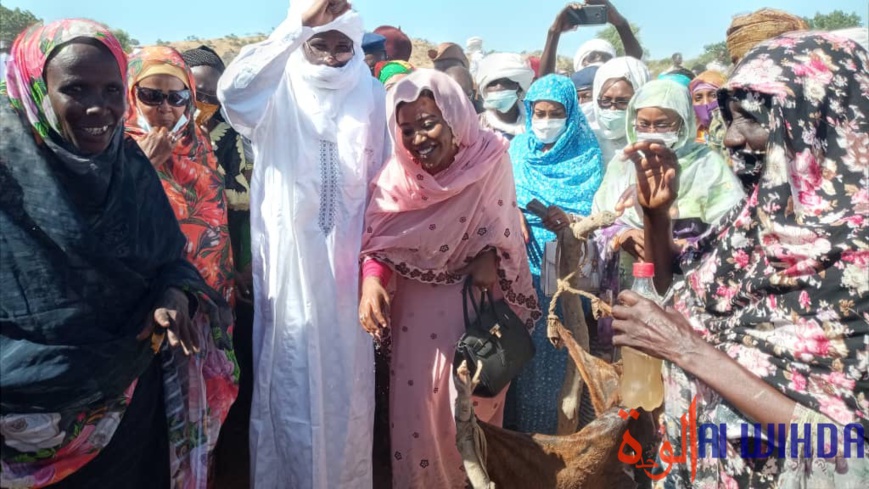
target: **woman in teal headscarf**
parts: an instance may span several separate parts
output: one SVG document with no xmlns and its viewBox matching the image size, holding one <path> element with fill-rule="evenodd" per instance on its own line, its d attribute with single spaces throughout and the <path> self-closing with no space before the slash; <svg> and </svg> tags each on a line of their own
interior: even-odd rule
<svg viewBox="0 0 869 489">
<path fill-rule="evenodd" d="M 573 216 L 587 216 L 591 211 L 593 198 L 603 178 L 603 160 L 597 140 L 578 104 L 575 86 L 569 78 L 558 75 L 548 75 L 534 82 L 524 99 L 526 111 L 526 132 L 515 137 L 511 143 L 510 152 L 517 189 L 517 202 L 527 222 L 527 249 L 534 283 L 542 309 L 548 309 L 549 300 L 543 295 L 540 277 L 545 243 L 556 238 L 555 232 L 569 225 Z M 564 375 L 567 358 L 566 352 L 553 349 L 548 342 L 545 325 L 538 324 L 533 336 L 538 353 L 514 382 L 508 395 L 505 426 L 525 432 L 554 433 L 557 425 L 557 399 Z M 547 216 L 542 219 L 526 211 L 528 203 L 535 198 L 549 208 Z"/>
<path fill-rule="evenodd" d="M 744 194 L 741 184 L 720 154 L 695 141 L 696 131 L 696 119 L 688 89 L 672 80 L 656 80 L 648 83 L 635 93 L 628 107 L 626 127 L 628 145 L 643 140 L 659 140 L 675 151 L 679 161 L 679 194 L 670 212 L 673 222 L 673 236 L 680 244 L 699 236 L 743 198 Z M 616 297 L 620 289 L 630 286 L 632 264 L 636 259 L 644 260 L 643 217 L 632 207 L 628 207 L 614 225 L 597 233 L 597 242 L 603 267 L 601 291 L 603 298 L 612 290 L 612 297 Z M 633 162 L 623 159 L 618 153 L 607 167 L 603 182 L 594 199 L 593 212 L 614 211 L 618 203 L 636 188 L 636 170 Z M 602 341 L 608 342 L 611 337 L 610 322 L 604 319 L 598 322 Z"/>
</svg>

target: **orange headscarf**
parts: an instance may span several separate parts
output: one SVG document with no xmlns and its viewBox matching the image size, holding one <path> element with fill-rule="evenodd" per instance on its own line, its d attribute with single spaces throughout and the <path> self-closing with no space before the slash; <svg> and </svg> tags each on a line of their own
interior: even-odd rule
<svg viewBox="0 0 869 489">
<path fill-rule="evenodd" d="M 128 87 L 129 105 L 125 131 L 138 141 L 148 134 L 139 126 L 139 116 L 135 88 L 140 81 L 150 76 L 164 74 L 179 78 L 191 92 L 191 98 L 185 111 L 188 121 L 183 134 L 174 147 L 171 158 L 163 165 L 156 169 L 184 234 L 188 240 L 186 251 L 188 260 L 197 268 L 207 283 L 229 302 L 233 299 L 232 288 L 233 266 L 227 220 L 226 200 L 223 179 L 221 175 L 208 138 L 195 122 L 195 82 L 192 74 L 178 51 L 167 46 L 146 47 L 130 58 Z"/>
</svg>

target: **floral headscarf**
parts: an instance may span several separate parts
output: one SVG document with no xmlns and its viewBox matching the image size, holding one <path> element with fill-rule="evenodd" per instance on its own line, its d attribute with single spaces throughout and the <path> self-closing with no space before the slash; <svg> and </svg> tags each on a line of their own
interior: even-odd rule
<svg viewBox="0 0 869 489">
<path fill-rule="evenodd" d="M 172 48 L 163 46 L 146 47 L 129 60 L 129 107 L 126 125 L 127 133 L 138 141 L 148 134 L 140 127 L 135 87 L 143 79 L 155 74 L 170 74 L 180 79 L 191 92 L 190 100 L 185 112 L 188 119 L 184 134 L 175 145 L 171 159 L 156 169 L 184 234 L 188 237 L 187 258 L 199 271 L 207 283 L 219 293 L 228 302 L 233 303 L 232 285 L 233 265 L 228 227 L 225 188 L 208 138 L 203 131 L 195 122 L 195 80 L 180 53 Z"/>
<path fill-rule="evenodd" d="M 104 25 L 85 19 L 62 19 L 45 25 L 35 24 L 20 34 L 13 44 L 7 66 L 5 85 L 7 94 L 14 108 L 25 115 L 27 119 L 40 137 L 46 138 L 51 130 L 55 131 L 58 135 L 62 134 L 58 118 L 49 100 L 46 81 L 43 74 L 47 60 L 57 47 L 79 38 L 93 39 L 103 44 L 110 51 L 117 61 L 122 79 L 126 79 L 127 58 L 119 42 Z"/>
<path fill-rule="evenodd" d="M 727 102 L 735 100 L 770 132 L 765 162 L 740 153 L 733 154 L 734 170 L 746 186 L 747 200 L 722 219 L 722 226 L 697 244 L 706 253 L 684 266 L 685 281 L 675 285 L 675 305 L 709 341 L 799 404 L 843 424 L 858 422 L 869 430 L 869 364 L 866 360 L 869 338 L 869 132 L 869 53 L 852 41 L 826 33 L 790 33 L 761 44 L 749 52 L 718 96 L 725 120 L 733 120 Z"/>
</svg>

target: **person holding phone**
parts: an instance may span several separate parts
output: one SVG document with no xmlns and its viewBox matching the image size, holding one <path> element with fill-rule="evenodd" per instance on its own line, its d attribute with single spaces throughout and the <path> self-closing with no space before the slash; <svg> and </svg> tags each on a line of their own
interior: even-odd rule
<svg viewBox="0 0 869 489">
<path fill-rule="evenodd" d="M 186 257 L 197 269 L 209 285 L 231 304 L 234 300 L 234 269 L 228 225 L 224 185 L 209 139 L 195 120 L 196 83 L 192 73 L 179 52 L 168 46 L 154 46 L 144 48 L 130 59 L 129 66 L 128 112 L 125 125 L 126 132 L 136 141 L 155 167 L 184 234 L 187 238 Z"/>
<path fill-rule="evenodd" d="M 603 178 L 603 158 L 593 133 L 580 109 L 574 84 L 568 77 L 549 74 L 532 84 L 524 100 L 526 114 L 526 132 L 511 140 L 510 151 L 516 182 L 517 201 L 523 212 L 527 253 L 538 300 L 544 310 L 548 309 L 550 299 L 545 296 L 540 279 L 544 261 L 545 244 L 556 239 L 556 233 L 569 226 L 574 215 L 587 216 L 591 211 L 593 198 Z M 562 384 L 567 358 L 566 352 L 553 349 L 548 342 L 544 317 L 532 336 L 538 352 L 514 382 L 509 393 L 505 425 L 518 431 L 554 434 L 557 426 L 557 395 Z M 543 210 L 531 203 L 536 200 L 543 204 Z"/>
<path fill-rule="evenodd" d="M 546 41 L 541 60 L 538 76 L 542 77 L 555 72 L 557 63 L 557 54 L 560 37 L 563 33 L 571 31 L 583 25 L 599 25 L 607 23 L 615 27 L 622 41 L 625 55 L 633 57 L 639 60 L 643 58 L 643 49 L 633 32 L 629 22 L 623 17 L 609 0 L 587 0 L 584 4 L 572 3 L 564 7 L 557 15 L 555 21 L 548 31 Z M 599 66 L 618 55 L 617 51 L 611 43 L 602 39 L 593 39 L 580 46 L 574 59 L 574 72 L 578 72 L 589 66 Z"/>
</svg>

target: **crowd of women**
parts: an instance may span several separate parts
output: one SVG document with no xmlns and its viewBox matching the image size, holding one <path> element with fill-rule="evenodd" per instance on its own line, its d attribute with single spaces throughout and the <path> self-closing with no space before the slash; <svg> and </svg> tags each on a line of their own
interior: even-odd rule
<svg viewBox="0 0 869 489">
<path fill-rule="evenodd" d="M 521 432 L 555 433 L 567 355 L 549 346 L 543 313 L 551 300 L 542 280 L 547 244 L 573 222 L 602 211 L 618 212 L 618 221 L 595 235 L 588 287 L 613 304 L 613 317 L 590 323 L 593 353 L 611 362 L 625 345 L 664 360 L 665 401 L 658 422 L 674 447 L 682 441 L 681 416 L 695 400 L 698 423 L 727 424 L 735 437 L 743 424 L 822 426 L 869 429 L 869 51 L 845 35 L 808 31 L 801 19 L 768 8 L 736 19 L 727 36 L 734 67 L 694 74 L 678 65 L 654 80 L 626 19 L 607 0 L 608 20 L 622 36 L 626 57 L 600 39 L 579 48 L 571 77 L 554 73 L 559 36 L 570 31 L 572 4 L 557 14 L 538 63 L 512 53 L 479 54 L 479 38 L 471 59 L 451 42 L 429 52 L 435 70 L 411 66 L 409 37 L 389 25 L 368 34 L 347 0 L 293 1 L 287 17 L 265 41 L 245 47 L 229 67 L 207 46 L 182 53 L 165 46 L 142 48 L 129 58 L 106 26 L 75 18 L 30 27 L 13 44 L 0 87 L 0 245 L 1 487 L 462 488 L 467 479 L 455 444 L 453 354 L 465 327 L 464 283 L 509 305 L 527 328 L 538 352 L 509 387 L 494 397 L 473 400 L 478 419 Z M 789 458 L 741 459 L 735 439 L 725 441 L 728 455 L 670 471 L 659 487 L 864 487 L 869 481 L 866 458 L 819 457 L 817 450 Z M 653 262 L 661 305 L 626 290 L 633 261 Z M 529 211 L 533 200 L 545 204 L 546 213 Z"/>
</svg>

